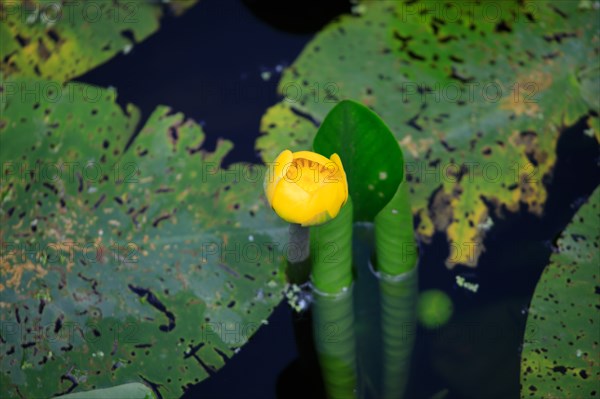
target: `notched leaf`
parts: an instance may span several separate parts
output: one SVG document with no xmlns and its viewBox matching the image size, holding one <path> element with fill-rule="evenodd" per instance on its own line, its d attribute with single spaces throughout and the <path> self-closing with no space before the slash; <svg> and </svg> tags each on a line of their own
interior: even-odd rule
<svg viewBox="0 0 600 399">
<path fill-rule="evenodd" d="M 476 18 L 485 13 L 486 4 L 472 4 L 469 15 L 454 21 L 434 11 L 422 14 L 409 12 L 428 8 L 426 2 L 393 3 L 365 2 L 363 12 L 334 21 L 317 35 L 291 67 L 285 71 L 279 84 L 280 94 L 296 82 L 331 82 L 339 88 L 339 99 L 360 99 L 383 119 L 403 147 L 414 214 L 430 213 L 434 225 L 448 234 L 450 248 L 463 248 L 475 242 L 478 249 L 472 258 L 459 257 L 461 261 L 475 267 L 487 226 L 487 201 L 515 211 L 522 202 L 534 213 L 542 213 L 546 197 L 543 179 L 551 173 L 556 159 L 556 144 L 562 130 L 597 108 L 597 82 L 600 70 L 592 60 L 597 60 L 600 22 L 599 10 L 588 7 L 580 8 L 578 2 L 497 3 L 498 11 L 505 19 Z M 307 118 L 302 122 L 272 110 L 285 109 L 287 103 L 283 102 L 271 108 L 262 118 L 263 133 L 256 144 L 259 149 L 284 148 L 290 141 L 290 135 L 311 139 L 315 133 Z M 302 111 L 319 124 L 333 105 L 315 100 L 304 90 L 295 101 Z M 434 232 L 427 218 L 420 218 L 419 232 L 425 240 Z M 449 207 L 434 203 L 441 187 L 444 194 L 451 197 Z M 262 153 L 263 159 L 270 162 L 277 154 Z M 591 128 L 588 133 L 598 135 L 598 129 Z"/>
<path fill-rule="evenodd" d="M 185 389 L 214 373 L 233 355 L 230 346 L 242 347 L 280 300 L 284 281 L 281 238 L 286 230 L 264 199 L 262 180 L 244 179 L 245 165 L 234 164 L 227 170 L 220 166 L 232 143 L 220 140 L 213 152 L 200 147 L 205 137 L 200 126 L 165 107 L 158 107 L 138 133 L 136 129 L 139 113 L 131 106 L 126 114 L 115 102 L 116 94 L 109 89 L 98 101 L 81 95 L 94 89 L 87 85 L 67 84 L 63 89 L 74 93 L 78 100 L 40 101 L 34 108 L 34 96 L 24 96 L 19 90 L 55 82 L 15 79 L 16 92 L 7 94 L 2 116 L 6 124 L 2 131 L 1 162 L 5 166 L 0 187 L 0 240 L 3 255 L 0 259 L 2 322 L 25 334 L 2 334 L 8 349 L 0 359 L 3 390 L 5 397 L 39 397 L 88 390 L 136 380 L 149 384 L 163 396 L 182 395 Z M 255 166 L 257 174 L 265 174 L 263 166 Z M 264 292 L 260 300 L 255 299 L 258 290 Z M 238 204 L 239 211 L 231 211 L 232 204 Z M 192 356 L 187 349 L 200 348 Z"/>
</svg>

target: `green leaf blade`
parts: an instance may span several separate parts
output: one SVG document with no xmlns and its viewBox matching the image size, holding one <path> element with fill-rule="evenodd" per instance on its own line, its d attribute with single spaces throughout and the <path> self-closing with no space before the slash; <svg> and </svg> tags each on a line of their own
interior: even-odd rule
<svg viewBox="0 0 600 399">
<path fill-rule="evenodd" d="M 332 109 L 323 122 L 314 140 L 313 144 L 315 151 L 327 157 L 336 152 L 340 157 L 347 176 L 349 187 L 349 195 L 353 198 L 355 221 L 372 221 L 377 213 L 391 200 L 403 178 L 403 156 L 399 146 L 393 135 L 383 121 L 373 112 L 366 107 L 353 101 L 346 100 L 341 102 Z"/>
</svg>

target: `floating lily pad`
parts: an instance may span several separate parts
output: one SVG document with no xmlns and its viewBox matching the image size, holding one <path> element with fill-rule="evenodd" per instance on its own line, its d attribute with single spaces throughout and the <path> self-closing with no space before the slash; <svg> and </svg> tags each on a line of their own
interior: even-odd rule
<svg viewBox="0 0 600 399">
<path fill-rule="evenodd" d="M 0 120 L 0 156 L 3 168 L 0 193 L 1 243 L 0 276 L 2 354 L 0 353 L 2 397 L 42 397 L 114 386 L 134 381 L 144 383 L 165 397 L 179 397 L 187 386 L 207 378 L 226 363 L 265 321 L 279 301 L 284 283 L 282 237 L 287 230 L 268 206 L 262 190 L 263 168 L 238 163 L 221 170 L 220 163 L 232 144 L 221 140 L 212 153 L 202 147 L 205 136 L 198 124 L 165 107 L 158 107 L 138 132 L 139 113 L 133 105 L 124 110 L 115 103 L 116 91 L 94 88 L 102 94 L 91 99 L 91 86 L 71 83 L 63 86 L 55 82 L 16 80 L 17 88 L 57 85 L 64 94 L 55 101 L 18 92 L 6 96 Z M 137 134 L 127 151 L 126 143 Z"/>
<path fill-rule="evenodd" d="M 531 212 L 541 214 L 546 197 L 543 178 L 551 173 L 556 157 L 555 149 L 560 132 L 597 107 L 599 69 L 595 63 L 600 41 L 600 10 L 593 7 L 580 7 L 578 1 L 460 2 L 449 3 L 425 1 L 398 2 L 366 1 L 354 9 L 356 15 L 346 15 L 331 23 L 308 44 L 294 64 L 283 75 L 278 89 L 285 99 L 266 112 L 260 125 L 264 135 L 255 143 L 265 160 L 274 159 L 279 148 L 288 147 L 293 133 L 292 150 L 304 149 L 336 101 L 354 98 L 373 109 L 391 129 L 404 151 L 407 178 L 411 187 L 413 211 L 419 215 L 419 232 L 425 241 L 437 230 L 447 233 L 452 248 L 446 265 L 462 264 L 474 267 L 483 248 L 482 241 L 487 229 L 488 202 L 515 211 L 523 202 Z"/>
<path fill-rule="evenodd" d="M 29 77 L 37 77 L 64 82 L 80 75 L 107 61 L 119 53 L 129 53 L 135 44 L 139 43 L 158 30 L 163 8 L 160 2 L 148 0 L 134 1 L 80 1 L 8 0 L 3 2 L 0 11 L 3 17 L 0 26 L 0 69 L 6 76 L 15 75 Z M 170 5 L 174 13 L 178 15 L 197 2 L 195 0 L 178 0 Z"/>
<path fill-rule="evenodd" d="M 598 360 L 600 319 L 600 250 L 600 187 L 593 194 L 577 213 L 558 241 L 558 252 L 553 254 L 538 283 L 530 305 L 523 347 L 521 366 L 521 398 L 590 398 L 600 395 L 598 383 L 600 379 L 600 364 Z"/>
<path fill-rule="evenodd" d="M 151 390 L 145 385 L 138 383 L 130 383 L 110 388 L 63 395 L 55 398 L 60 399 L 113 399 L 117 398 L 138 399 L 155 399 L 155 396 Z"/>
</svg>

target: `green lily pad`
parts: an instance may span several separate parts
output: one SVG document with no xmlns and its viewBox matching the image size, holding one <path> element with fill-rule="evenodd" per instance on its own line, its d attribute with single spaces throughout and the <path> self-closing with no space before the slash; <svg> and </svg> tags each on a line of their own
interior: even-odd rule
<svg viewBox="0 0 600 399">
<path fill-rule="evenodd" d="M 120 385 L 112 388 L 102 389 L 71 394 L 63 395 L 55 399 L 113 399 L 117 398 L 138 399 L 154 399 L 155 397 L 154 393 L 145 385 L 138 383 L 132 383 L 128 384 Z"/>
<path fill-rule="evenodd" d="M 73 95 L 49 101 L 19 92 L 5 97 L 0 120 L 0 156 L 3 167 L 0 194 L 1 245 L 0 290 L 2 352 L 0 380 L 4 397 L 43 397 L 108 387 L 135 381 L 144 383 L 165 397 L 179 397 L 187 386 L 207 378 L 226 363 L 265 321 L 281 298 L 285 268 L 281 239 L 287 229 L 267 205 L 260 176 L 264 168 L 239 163 L 222 170 L 221 161 L 232 145 L 220 140 L 212 153 L 202 147 L 205 136 L 198 124 L 165 107 L 158 107 L 138 132 L 139 112 L 130 104 L 125 111 L 115 103 L 116 91 L 96 88 L 103 95 L 89 99 L 90 86 L 16 79 L 18 88 L 52 84 Z M 135 138 L 126 151 L 126 144 L 134 134 Z"/>
<path fill-rule="evenodd" d="M 600 10 L 590 7 L 580 7 L 577 1 L 472 2 L 467 0 L 449 3 L 425 1 L 397 2 L 365 1 L 354 9 L 355 15 L 346 15 L 331 23 L 308 44 L 293 65 L 286 70 L 279 84 L 279 92 L 286 98 L 266 112 L 261 123 L 263 134 L 255 143 L 265 160 L 273 160 L 280 148 L 289 147 L 292 133 L 292 151 L 305 148 L 336 101 L 353 98 L 374 110 L 393 132 L 404 152 L 407 180 L 410 184 L 413 212 L 420 217 L 419 233 L 425 241 L 437 231 L 447 232 L 450 246 L 448 268 L 458 263 L 474 267 L 483 248 L 482 242 L 489 225 L 487 201 L 514 211 L 523 202 L 532 213 L 541 214 L 546 198 L 543 178 L 551 173 L 556 160 L 556 144 L 561 131 L 596 108 L 598 69 L 592 60 L 597 59 L 600 27 Z"/>
<path fill-rule="evenodd" d="M 558 252 L 553 254 L 538 283 L 531 301 L 524 340 L 521 367 L 521 398 L 591 398 L 600 394 L 598 383 L 600 376 L 600 365 L 598 360 L 600 315 L 600 273 L 599 269 L 600 261 L 600 188 L 598 188 L 580 209 L 562 234 L 558 242 Z"/>
<path fill-rule="evenodd" d="M 0 70 L 7 76 L 36 77 L 63 82 L 75 78 L 107 61 L 119 53 L 129 53 L 135 44 L 140 42 L 158 30 L 160 17 L 163 13 L 160 2 L 147 0 L 118 2 L 109 0 L 64 2 L 60 1 L 32 0 L 26 1 L 8 0 L 3 3 L 1 12 L 3 16 L 0 26 Z M 178 0 L 170 5 L 174 13 L 178 15 L 194 4 L 197 0 Z"/>
<path fill-rule="evenodd" d="M 348 180 L 349 194 L 353 199 L 355 205 L 354 220 L 372 221 L 376 214 L 391 200 L 403 179 L 403 169 L 397 166 L 403 164 L 403 157 L 400 148 L 385 123 L 375 114 L 363 105 L 350 101 L 342 101 L 332 109 L 323 122 L 314 140 L 313 146 L 315 151 L 327 157 L 336 152 L 340 157 Z"/>
</svg>

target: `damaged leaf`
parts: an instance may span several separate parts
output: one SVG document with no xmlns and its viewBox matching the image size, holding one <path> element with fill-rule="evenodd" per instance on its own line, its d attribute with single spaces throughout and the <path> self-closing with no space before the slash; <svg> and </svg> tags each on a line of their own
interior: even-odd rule
<svg viewBox="0 0 600 399">
<path fill-rule="evenodd" d="M 600 313 L 600 272 L 598 266 L 600 262 L 600 230 L 600 189 L 598 187 L 576 214 L 558 240 L 558 252 L 553 254 L 536 287 L 529 309 L 521 362 L 521 398 L 591 398 L 598 394 L 598 382 L 600 375 L 598 360 Z"/>
<path fill-rule="evenodd" d="M 537 1 L 482 3 L 466 2 L 441 3 L 424 1 L 398 2 L 364 1 L 357 15 L 346 15 L 331 23 L 308 44 L 294 64 L 283 75 L 278 89 L 285 99 L 267 111 L 261 123 L 262 136 L 255 143 L 265 160 L 273 159 L 277 148 L 288 147 L 293 133 L 290 150 L 295 151 L 304 147 L 298 139 L 310 140 L 334 103 L 344 99 L 354 99 L 371 108 L 385 121 L 402 146 L 414 213 L 419 215 L 421 239 L 427 240 L 436 230 L 446 232 L 450 246 L 447 266 L 458 264 L 476 266 L 486 229 L 490 203 L 499 209 L 517 210 L 522 202 L 532 213 L 542 213 L 547 194 L 542 179 L 551 174 L 556 158 L 556 144 L 561 131 L 597 108 L 599 68 L 589 60 L 597 59 L 599 51 L 600 11 L 594 8 L 578 8 L 578 2 Z"/>
<path fill-rule="evenodd" d="M 0 269 L 2 343 L 0 380 L 4 398 L 43 397 L 109 387 L 133 381 L 142 382 L 164 397 L 180 397 L 187 387 L 209 377 L 227 362 L 252 335 L 280 301 L 284 282 L 283 237 L 286 230 L 264 200 L 262 185 L 263 167 L 236 163 L 224 170 L 220 163 L 232 145 L 220 140 L 213 153 L 202 148 L 205 136 L 198 124 L 165 107 L 158 107 L 140 130 L 138 109 L 130 105 L 125 111 L 115 103 L 116 91 L 80 84 L 16 79 L 18 91 L 6 96 L 0 120 L 0 155 L 3 168 L 0 189 L 1 250 Z M 69 93 L 55 101 L 24 94 L 24 90 L 38 85 Z M 89 92 L 99 92 L 92 102 Z"/>
<path fill-rule="evenodd" d="M 119 2 L 106 0 L 94 1 L 75 1 L 7 0 L 0 3 L 0 14 L 2 18 L 0 25 L 0 70 L 5 77 L 12 76 L 36 77 L 63 82 L 79 76 L 105 62 L 120 53 L 128 54 L 135 44 L 139 43 L 158 30 L 160 19 L 163 13 L 163 6 L 158 2 L 148 0 Z M 178 0 L 169 6 L 177 16 L 194 4 L 197 0 Z"/>
</svg>

